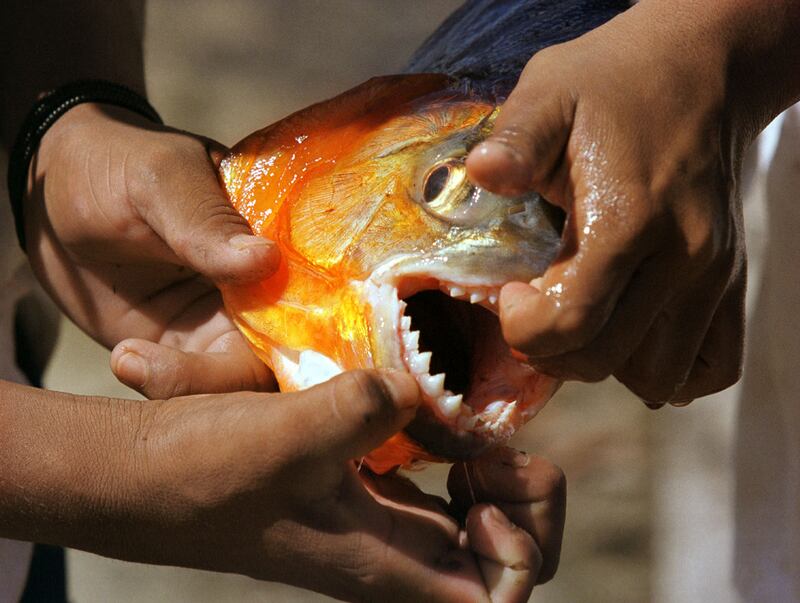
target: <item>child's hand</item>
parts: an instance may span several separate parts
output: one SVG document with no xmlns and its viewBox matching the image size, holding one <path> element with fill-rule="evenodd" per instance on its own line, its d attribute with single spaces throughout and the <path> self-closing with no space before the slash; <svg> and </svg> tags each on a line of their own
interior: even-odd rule
<svg viewBox="0 0 800 603">
<path fill-rule="evenodd" d="M 68 316 L 90 335 L 108 347 L 117 346 L 112 357 L 112 368 L 121 380 L 152 398 L 240 389 L 264 390 L 275 387 L 271 374 L 253 354 L 226 314 L 214 282 L 252 280 L 269 275 L 277 267 L 278 251 L 268 240 L 253 236 L 246 222 L 233 210 L 218 182 L 216 166 L 225 150 L 215 142 L 151 123 L 131 112 L 116 107 L 86 104 L 71 109 L 47 132 L 32 165 L 33 184 L 25 204 L 28 253 L 37 275 Z"/>
</svg>

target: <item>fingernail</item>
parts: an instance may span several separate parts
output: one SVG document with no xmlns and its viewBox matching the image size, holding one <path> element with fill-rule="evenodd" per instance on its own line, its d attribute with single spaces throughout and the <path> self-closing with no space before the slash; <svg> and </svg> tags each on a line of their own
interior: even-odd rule
<svg viewBox="0 0 800 603">
<path fill-rule="evenodd" d="M 234 248 L 240 251 L 263 247 L 271 246 L 273 245 L 272 241 L 260 236 L 249 235 L 245 234 L 239 234 L 229 238 L 229 244 Z"/>
<path fill-rule="evenodd" d="M 499 303 L 502 312 L 509 313 L 519 305 L 526 303 L 531 303 L 531 300 L 536 298 L 541 292 L 539 289 L 527 283 L 512 281 L 504 285 L 501 289 Z"/>
<path fill-rule="evenodd" d="M 132 387 L 142 387 L 146 384 L 148 377 L 148 364 L 145 359 L 138 354 L 130 351 L 122 355 L 116 363 L 116 372 L 121 381 Z"/>
<path fill-rule="evenodd" d="M 639 397 L 640 401 L 646 405 L 649 409 L 656 410 L 662 408 L 665 404 L 664 402 L 660 402 L 650 401 L 645 398 Z"/>
<path fill-rule="evenodd" d="M 525 468 L 530 462 L 530 458 L 528 454 L 523 451 L 521 451 L 508 447 L 500 449 L 500 461 L 503 465 L 514 468 Z"/>
<path fill-rule="evenodd" d="M 407 373 L 403 371 L 392 369 L 385 369 L 381 371 L 381 377 L 392 398 L 399 409 L 407 409 L 416 408 L 419 402 L 419 387 L 416 382 L 416 380 Z"/>
<path fill-rule="evenodd" d="M 502 194 L 513 196 L 519 195 L 526 191 L 530 180 L 530 171 L 523 158 L 517 150 L 501 140 L 490 139 L 477 146 L 473 151 L 480 157 L 484 157 L 491 162 L 493 168 L 492 173 L 487 175 L 496 191 Z"/>
<path fill-rule="evenodd" d="M 491 520 L 497 524 L 504 528 L 509 528 L 513 526 L 510 521 L 505 515 L 502 511 L 493 505 L 489 505 L 488 507 Z"/>
</svg>

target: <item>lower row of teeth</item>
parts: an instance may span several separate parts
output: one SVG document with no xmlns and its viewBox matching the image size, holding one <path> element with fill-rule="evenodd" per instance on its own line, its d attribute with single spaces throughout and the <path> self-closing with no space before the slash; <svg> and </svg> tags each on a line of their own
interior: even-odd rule
<svg viewBox="0 0 800 603">
<path fill-rule="evenodd" d="M 436 402 L 438 408 L 443 415 L 449 418 L 457 416 L 461 411 L 463 394 L 456 394 L 444 388 L 445 374 L 441 372 L 432 376 L 429 372 L 432 352 L 419 352 L 419 331 L 410 331 L 411 319 L 407 316 L 402 316 L 401 325 L 405 362 L 416 378 L 425 396 Z"/>
<path fill-rule="evenodd" d="M 434 401 L 440 413 L 445 417 L 451 419 L 458 417 L 459 424 L 466 428 L 471 428 L 478 417 L 472 416 L 472 412 L 464 413 L 461 409 L 472 410 L 462 404 L 464 395 L 454 393 L 444 388 L 445 373 L 431 375 L 429 371 L 432 353 L 428 351 L 419 352 L 419 331 L 411 331 L 411 317 L 403 315 L 407 304 L 399 299 L 402 341 L 405 363 L 416 379 L 424 395 L 430 400 Z M 493 307 L 497 304 L 499 289 L 495 287 L 470 287 L 440 282 L 440 289 L 453 298 L 468 300 L 474 304 L 488 301 Z M 513 406 L 513 402 L 498 400 L 486 406 L 482 414 L 493 414 Z"/>
<path fill-rule="evenodd" d="M 401 332 L 403 337 L 404 359 L 409 369 L 416 379 L 424 395 L 435 403 L 440 413 L 447 419 L 459 418 L 459 426 L 468 429 L 473 427 L 477 417 L 471 416 L 462 412 L 463 404 L 463 395 L 454 393 L 444 388 L 445 374 L 441 373 L 430 375 L 429 370 L 432 353 L 428 351 L 419 352 L 419 331 L 410 331 L 411 319 L 403 315 Z M 499 412 L 507 408 L 511 403 L 502 400 L 498 400 L 486 406 L 482 415 L 487 415 Z"/>
</svg>

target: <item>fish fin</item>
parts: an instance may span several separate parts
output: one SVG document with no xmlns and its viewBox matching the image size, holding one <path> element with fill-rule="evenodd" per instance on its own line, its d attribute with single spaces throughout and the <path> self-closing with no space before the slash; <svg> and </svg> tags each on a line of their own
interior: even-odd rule
<svg viewBox="0 0 800 603">
<path fill-rule="evenodd" d="M 291 217 L 291 243 L 296 250 L 316 265 L 328 268 L 340 262 L 365 228 L 369 225 L 383 201 L 379 195 L 365 194 L 364 188 L 370 185 L 360 173 L 336 173 L 332 178 L 319 179 L 310 183 L 302 198 L 298 200 Z"/>
<path fill-rule="evenodd" d="M 364 460 L 370 470 L 377 474 L 384 474 L 398 467 L 413 468 L 418 461 L 443 462 L 444 459 L 431 454 L 413 440 L 403 431 L 392 436 L 378 448 L 369 453 Z"/>
</svg>

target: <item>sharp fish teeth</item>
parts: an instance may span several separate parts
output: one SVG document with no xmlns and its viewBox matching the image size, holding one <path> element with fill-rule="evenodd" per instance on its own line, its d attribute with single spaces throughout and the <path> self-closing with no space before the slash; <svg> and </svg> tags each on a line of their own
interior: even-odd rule
<svg viewBox="0 0 800 603">
<path fill-rule="evenodd" d="M 428 373 L 432 354 L 429 352 L 424 352 L 411 355 L 409 361 L 409 366 L 412 372 L 419 374 Z"/>
<path fill-rule="evenodd" d="M 407 351 L 414 351 L 418 349 L 419 331 L 412 331 L 408 332 L 404 332 L 403 335 L 404 346 Z"/>
<path fill-rule="evenodd" d="M 442 396 L 437 402 L 439 408 L 446 417 L 451 418 L 460 413 L 463 396 L 461 393 L 456 395 Z"/>
<path fill-rule="evenodd" d="M 411 317 L 407 316 L 403 316 L 401 319 L 401 328 L 405 331 L 409 331 L 411 326 Z"/>
<path fill-rule="evenodd" d="M 421 375 L 419 379 L 420 385 L 424 393 L 430 397 L 436 399 L 444 393 L 444 387 L 445 373 L 440 373 L 435 375 Z"/>
<path fill-rule="evenodd" d="M 458 286 L 453 286 L 449 288 L 449 295 L 453 297 L 460 297 L 464 295 L 465 295 L 466 291 L 462 288 Z"/>
<path fill-rule="evenodd" d="M 470 303 L 474 304 L 484 300 L 485 298 L 486 300 L 486 294 L 483 292 L 479 291 L 475 291 L 470 294 Z"/>
<path fill-rule="evenodd" d="M 488 299 L 491 305 L 496 305 L 498 300 L 498 295 L 493 293 L 494 294 L 489 294 Z"/>
<path fill-rule="evenodd" d="M 489 414 L 500 411 L 507 405 L 507 402 L 500 400 L 498 400 L 493 402 L 486 406 L 484 410 L 481 414 Z"/>
</svg>

